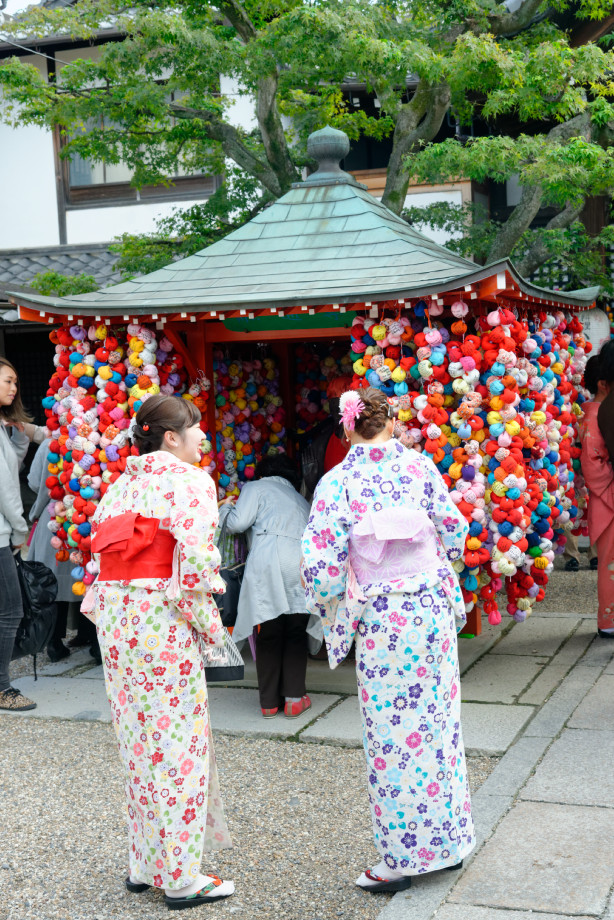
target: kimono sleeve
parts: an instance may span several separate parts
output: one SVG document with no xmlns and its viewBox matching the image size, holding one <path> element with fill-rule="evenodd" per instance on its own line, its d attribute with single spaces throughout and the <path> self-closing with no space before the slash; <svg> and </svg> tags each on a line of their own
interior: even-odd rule
<svg viewBox="0 0 614 920">
<path fill-rule="evenodd" d="M 614 510 L 614 471 L 610 462 L 606 445 L 599 429 L 597 413 L 586 414 L 581 454 L 581 471 L 590 492 L 599 497 L 610 509 Z"/>
<path fill-rule="evenodd" d="M 318 613 L 326 619 L 333 613 L 333 608 L 345 594 L 349 563 L 349 542 L 350 514 L 345 486 L 333 470 L 322 479 L 316 489 L 307 526 L 302 538 L 302 556 L 301 567 L 309 613 Z"/>
<path fill-rule="evenodd" d="M 175 604 L 188 622 L 213 645 L 224 645 L 225 637 L 218 609 L 211 594 L 225 592 L 225 584 L 220 575 L 220 554 L 213 541 L 218 519 L 216 496 L 212 480 L 205 471 L 195 470 L 194 474 L 174 482 L 174 494 L 170 516 L 170 530 L 176 540 L 174 587 L 171 591 Z"/>
<path fill-rule="evenodd" d="M 449 491 L 444 480 L 432 461 L 423 458 L 427 466 L 427 477 L 426 482 L 430 488 L 430 504 L 428 513 L 437 531 L 443 549 L 449 561 L 453 562 L 462 557 L 465 547 L 465 540 L 469 530 L 467 522 L 451 499 Z"/>
</svg>

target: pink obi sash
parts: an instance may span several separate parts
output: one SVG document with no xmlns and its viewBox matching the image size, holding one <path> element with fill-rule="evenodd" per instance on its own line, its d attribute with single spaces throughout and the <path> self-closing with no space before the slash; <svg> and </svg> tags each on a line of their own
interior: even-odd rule
<svg viewBox="0 0 614 920">
<path fill-rule="evenodd" d="M 408 578 L 414 575 L 425 574 L 439 566 L 437 532 L 427 513 L 422 510 L 390 507 L 379 511 L 367 512 L 361 520 L 353 526 L 350 535 L 350 561 L 360 585 L 393 581 L 400 578 Z"/>
<path fill-rule="evenodd" d="M 92 551 L 100 555 L 100 571 L 98 577 L 99 581 L 127 581 L 150 578 L 154 579 L 171 578 L 173 574 L 173 562 L 176 540 L 169 531 L 160 529 L 160 520 L 153 518 L 148 518 L 133 512 L 128 512 L 105 520 L 98 528 L 91 545 Z"/>
</svg>

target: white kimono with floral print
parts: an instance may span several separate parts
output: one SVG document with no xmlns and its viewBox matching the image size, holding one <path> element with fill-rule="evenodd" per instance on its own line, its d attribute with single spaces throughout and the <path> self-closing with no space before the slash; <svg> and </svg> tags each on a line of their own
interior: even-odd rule
<svg viewBox="0 0 614 920">
<path fill-rule="evenodd" d="M 206 472 L 177 460 L 165 451 L 129 458 L 126 471 L 108 490 L 95 513 L 92 534 L 106 520 L 129 511 L 160 520 L 160 527 L 171 532 L 177 542 L 174 579 L 134 579 L 130 581 L 96 581 L 94 585 L 94 614 L 103 657 L 106 686 L 122 761 L 125 767 L 131 877 L 149 885 L 177 889 L 192 883 L 200 871 L 203 851 L 231 846 L 222 806 L 210 729 L 206 682 L 197 634 L 206 642 L 223 645 L 224 635 L 212 592 L 222 593 L 225 585 L 219 575 L 220 557 L 212 541 L 218 517 L 214 484 Z"/>
<path fill-rule="evenodd" d="M 462 614 L 462 598 L 451 563 L 462 556 L 468 529 L 433 461 L 391 439 L 383 443 L 352 446 L 345 460 L 325 475 L 317 486 L 302 546 L 308 610 L 321 613 L 331 667 L 343 659 L 355 638 L 357 681 L 375 846 L 389 867 L 410 876 L 455 866 L 476 846 L 460 717 L 460 687 L 455 614 Z"/>
</svg>

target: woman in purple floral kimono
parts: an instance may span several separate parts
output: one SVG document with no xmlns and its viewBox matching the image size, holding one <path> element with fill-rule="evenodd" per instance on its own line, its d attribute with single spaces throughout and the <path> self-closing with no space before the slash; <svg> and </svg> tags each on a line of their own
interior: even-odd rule
<svg viewBox="0 0 614 920">
<path fill-rule="evenodd" d="M 464 620 L 464 608 L 457 578 L 450 562 L 461 558 L 468 527 L 451 500 L 445 483 L 431 460 L 403 446 L 393 436 L 392 411 L 383 393 L 371 388 L 342 396 L 343 425 L 351 446 L 347 458 L 323 477 L 315 492 L 310 519 L 303 538 L 303 571 L 309 610 L 321 614 L 331 668 L 342 662 L 355 638 L 357 677 L 375 844 L 383 859 L 359 877 L 356 884 L 370 891 L 397 891 L 410 887 L 412 876 L 441 869 L 458 868 L 475 843 L 460 717 L 460 692 L 455 619 Z"/>
</svg>

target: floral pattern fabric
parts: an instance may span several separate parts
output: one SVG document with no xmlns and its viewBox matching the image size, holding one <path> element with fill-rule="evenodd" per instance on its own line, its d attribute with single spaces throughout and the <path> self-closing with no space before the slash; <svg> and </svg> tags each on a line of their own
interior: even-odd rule
<svg viewBox="0 0 614 920">
<path fill-rule="evenodd" d="M 455 615 L 460 612 L 460 591 L 450 563 L 462 556 L 467 528 L 433 462 L 391 439 L 383 444 L 353 446 L 345 460 L 322 478 L 313 497 L 312 513 L 303 540 L 303 570 L 309 607 L 322 615 L 331 667 L 343 658 L 353 634 L 356 640 L 356 667 L 375 846 L 390 868 L 412 876 L 458 864 L 474 847 L 475 839 L 460 718 L 460 690 Z M 380 527 L 370 527 L 369 553 L 379 561 L 368 569 L 354 533 L 365 517 L 394 509 L 393 522 L 400 508 L 422 528 L 426 512 L 438 536 L 431 562 L 422 572 L 385 580 L 383 576 L 398 566 L 400 548 L 396 532 L 382 533 Z M 384 551 L 372 552 L 376 530 Z M 408 537 L 406 550 L 411 557 L 411 541 Z"/>
<path fill-rule="evenodd" d="M 104 521 L 129 511 L 160 520 L 160 527 L 171 532 L 177 542 L 173 579 L 132 579 L 128 582 L 95 581 L 94 588 L 96 626 L 103 656 L 105 681 L 121 758 L 125 769 L 131 877 L 152 886 L 178 889 L 189 885 L 200 872 L 203 852 L 231 846 L 222 804 L 210 728 L 206 680 L 198 641 L 223 646 L 224 634 L 212 592 L 222 593 L 225 585 L 219 575 L 220 560 L 213 538 L 218 518 L 215 488 L 207 472 L 177 460 L 164 451 L 129 459 L 125 473 L 109 489 L 99 504 L 93 523 L 93 536 Z"/>
</svg>

